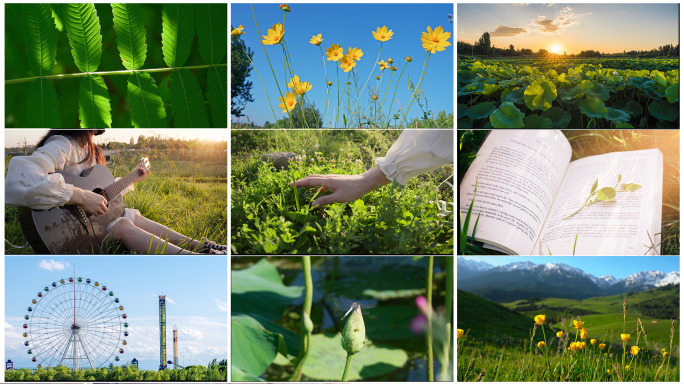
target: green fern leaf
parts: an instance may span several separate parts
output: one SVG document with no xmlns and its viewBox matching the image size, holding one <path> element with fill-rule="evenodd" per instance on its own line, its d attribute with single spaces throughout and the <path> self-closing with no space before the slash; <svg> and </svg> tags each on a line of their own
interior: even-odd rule
<svg viewBox="0 0 684 384">
<path fill-rule="evenodd" d="M 49 75 L 54 63 L 57 49 L 57 31 L 55 27 L 55 22 L 52 16 L 52 10 L 48 4 L 40 4 L 32 3 L 23 5 L 23 14 L 24 22 L 23 26 L 26 49 L 29 64 L 34 74 L 38 76 L 42 76 Z"/>
<path fill-rule="evenodd" d="M 72 54 L 76 64 L 82 72 L 92 72 L 96 71 L 99 65 L 102 53 L 102 38 L 100 34 L 100 28 L 99 19 L 95 9 L 94 4 L 62 4 L 62 10 L 69 40 L 72 48 Z"/>
<path fill-rule="evenodd" d="M 209 4 L 195 4 L 195 11 L 199 49 L 204 61 L 208 64 L 217 64 L 221 63 L 227 51 L 227 38 L 228 34 L 227 27 L 227 4 L 220 4 L 213 3 Z"/>
<path fill-rule="evenodd" d="M 111 4 L 114 16 L 114 28 L 116 32 L 118 48 L 124 67 L 130 70 L 136 70 L 142 67 L 146 59 L 146 53 L 147 49 L 145 31 L 141 6 L 138 4 Z"/>
<path fill-rule="evenodd" d="M 128 99 L 131 111 L 131 117 L 132 123 L 135 128 L 163 128 L 167 127 L 166 114 L 161 96 L 153 78 L 148 73 L 142 72 L 135 72 L 129 76 L 127 89 L 128 91 Z"/>
<path fill-rule="evenodd" d="M 184 4 L 174 3 L 172 4 L 164 4 L 162 14 L 163 28 L 162 39 L 164 59 L 166 63 L 169 67 L 179 67 L 184 65 L 190 54 L 190 50 L 194 34 L 195 24 L 193 8 L 191 4 Z"/>
<path fill-rule="evenodd" d="M 219 67 L 215 66 L 208 69 L 207 87 L 210 94 L 209 96 L 213 123 L 214 128 L 227 128 L 227 67 Z"/>
<path fill-rule="evenodd" d="M 29 93 L 27 105 L 27 119 L 29 128 L 62 128 L 60 112 L 59 111 L 59 103 L 54 86 L 49 80 L 39 78 L 32 83 Z"/>
<path fill-rule="evenodd" d="M 101 76 L 97 75 L 90 75 L 85 77 L 81 81 L 79 103 L 79 115 L 81 128 L 111 128 L 112 121 L 110 111 L 111 111 L 110 100 L 105 82 Z"/>
<path fill-rule="evenodd" d="M 183 68 L 178 70 L 173 71 L 171 77 L 171 98 L 172 116 L 174 119 L 174 128 L 209 128 L 208 117 L 203 96 L 198 82 L 194 75 L 187 69 Z"/>
</svg>

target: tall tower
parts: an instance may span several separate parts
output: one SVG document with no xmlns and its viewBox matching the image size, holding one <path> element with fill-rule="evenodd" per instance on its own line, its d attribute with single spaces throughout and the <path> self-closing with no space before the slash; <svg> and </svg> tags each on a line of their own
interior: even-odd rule
<svg viewBox="0 0 684 384">
<path fill-rule="evenodd" d="M 165 295 L 159 295 L 159 317 L 160 339 L 160 363 L 159 370 L 166 369 L 166 322 L 165 299 Z"/>
<path fill-rule="evenodd" d="M 174 369 L 178 369 L 178 329 L 176 325 L 174 323 L 173 332 L 173 355 Z"/>
</svg>

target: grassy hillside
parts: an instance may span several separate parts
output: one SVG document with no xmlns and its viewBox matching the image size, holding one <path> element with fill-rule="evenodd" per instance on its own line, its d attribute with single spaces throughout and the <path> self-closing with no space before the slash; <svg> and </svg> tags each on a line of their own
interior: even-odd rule
<svg viewBox="0 0 684 384">
<path fill-rule="evenodd" d="M 529 331 L 533 324 L 529 317 L 523 315 L 515 311 L 510 310 L 503 306 L 487 299 L 459 289 L 457 292 L 457 328 L 462 329 L 469 333 L 468 338 L 480 341 L 490 341 L 500 343 L 503 339 L 516 344 L 526 338 L 529 338 Z"/>
</svg>

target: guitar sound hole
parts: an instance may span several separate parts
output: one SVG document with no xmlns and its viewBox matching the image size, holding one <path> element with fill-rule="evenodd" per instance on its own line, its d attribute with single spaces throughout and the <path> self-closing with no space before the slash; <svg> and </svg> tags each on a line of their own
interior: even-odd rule
<svg viewBox="0 0 684 384">
<path fill-rule="evenodd" d="M 106 200 L 106 204 L 108 207 L 109 199 L 109 198 L 105 190 L 98 188 L 91 191 L 94 193 L 99 194 L 104 196 Z"/>
</svg>

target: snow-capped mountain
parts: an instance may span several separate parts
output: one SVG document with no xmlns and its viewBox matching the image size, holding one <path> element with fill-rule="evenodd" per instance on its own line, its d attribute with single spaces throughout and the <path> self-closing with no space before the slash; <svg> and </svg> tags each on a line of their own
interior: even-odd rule
<svg viewBox="0 0 684 384">
<path fill-rule="evenodd" d="M 610 274 L 596 278 L 595 282 L 598 286 L 602 288 L 606 288 L 611 286 L 617 283 L 618 281 L 620 281 L 611 275 Z"/>
<path fill-rule="evenodd" d="M 478 271 L 486 271 L 495 267 L 493 265 L 483 261 L 470 260 L 459 256 L 457 259 L 458 268 L 464 268 L 473 270 Z"/>
</svg>

